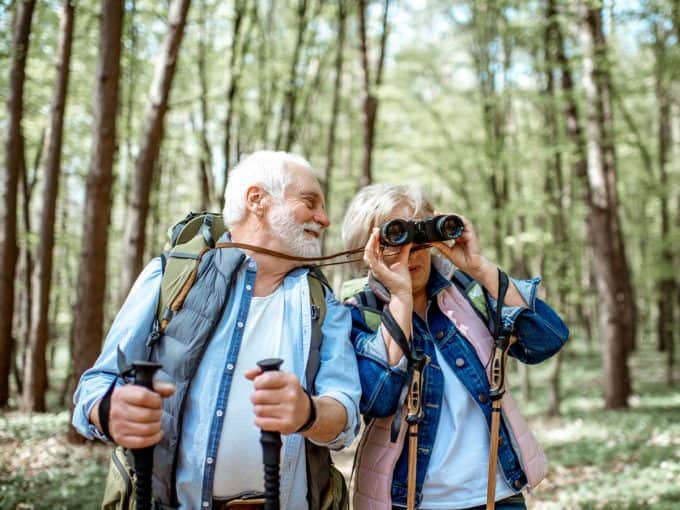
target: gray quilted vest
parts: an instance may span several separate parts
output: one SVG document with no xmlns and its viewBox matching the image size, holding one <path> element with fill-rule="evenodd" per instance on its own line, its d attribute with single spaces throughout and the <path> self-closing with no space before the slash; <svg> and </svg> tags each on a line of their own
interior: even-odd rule
<svg viewBox="0 0 680 510">
<path fill-rule="evenodd" d="M 213 249 L 203 255 L 196 279 L 182 307 L 170 321 L 164 333 L 151 349 L 150 360 L 162 364 L 163 379 L 174 381 L 177 390 L 172 396 L 163 400 L 162 426 L 165 435 L 154 451 L 153 496 L 157 507 L 174 508 L 178 506 L 175 483 L 175 475 L 185 398 L 190 384 L 220 318 L 239 269 L 246 256 L 239 250 L 227 248 L 217 250 Z M 329 481 L 331 460 L 328 448 L 318 446 L 306 440 L 305 445 L 307 468 L 309 510 L 318 510 L 321 503 L 321 496 Z M 313 381 L 318 367 L 318 352 L 310 352 L 307 369 L 308 381 Z M 313 327 L 311 351 L 317 351 L 320 347 L 320 323 Z M 313 388 L 307 388 L 313 394 Z"/>
</svg>

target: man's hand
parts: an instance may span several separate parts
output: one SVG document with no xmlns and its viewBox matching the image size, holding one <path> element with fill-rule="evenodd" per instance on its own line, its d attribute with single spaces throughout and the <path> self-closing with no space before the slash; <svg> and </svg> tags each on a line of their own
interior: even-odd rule
<svg viewBox="0 0 680 510">
<path fill-rule="evenodd" d="M 176 389 L 173 384 L 154 381 L 154 392 L 132 383 L 116 387 L 111 395 L 111 400 L 109 418 L 109 432 L 114 442 L 126 448 L 136 449 L 154 445 L 158 443 L 164 434 L 161 429 L 162 399 L 171 396 Z M 99 409 L 100 401 L 96 403 L 90 414 L 90 421 L 102 430 L 99 420 Z"/>
<path fill-rule="evenodd" d="M 311 410 L 309 398 L 302 388 L 297 377 L 291 373 L 280 371 L 271 371 L 263 372 L 258 367 L 245 372 L 245 377 L 254 382 L 254 390 L 250 397 L 256 418 L 255 425 L 263 430 L 279 432 L 283 434 L 291 434 L 296 432 L 309 418 Z"/>
</svg>

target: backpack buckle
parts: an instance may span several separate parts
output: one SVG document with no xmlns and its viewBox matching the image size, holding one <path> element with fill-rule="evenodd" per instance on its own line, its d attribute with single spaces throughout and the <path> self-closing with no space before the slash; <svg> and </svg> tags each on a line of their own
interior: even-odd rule
<svg viewBox="0 0 680 510">
<path fill-rule="evenodd" d="M 314 304 L 311 304 L 311 316 L 312 320 L 319 320 L 320 318 L 320 307 Z"/>
<path fill-rule="evenodd" d="M 153 329 L 155 330 L 151 331 L 147 337 L 146 341 L 146 345 L 147 347 L 151 347 L 157 343 L 161 336 L 161 333 L 157 330 Z"/>
</svg>

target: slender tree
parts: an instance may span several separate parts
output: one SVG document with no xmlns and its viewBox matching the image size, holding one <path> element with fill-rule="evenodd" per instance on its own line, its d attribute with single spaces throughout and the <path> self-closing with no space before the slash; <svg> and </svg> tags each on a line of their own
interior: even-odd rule
<svg viewBox="0 0 680 510">
<path fill-rule="evenodd" d="M 505 104 L 504 91 L 499 88 L 500 79 L 499 72 L 509 70 L 509 50 L 501 35 L 502 25 L 506 24 L 504 8 L 496 2 L 489 0 L 471 2 L 473 41 L 472 55 L 479 85 L 482 119 L 484 130 L 484 151 L 486 162 L 490 169 L 486 179 L 492 206 L 494 227 L 493 232 L 493 243 L 498 262 L 503 265 L 506 261 L 503 239 L 508 233 L 503 221 L 504 214 L 509 198 L 509 183 L 506 152 L 506 135 L 509 109 Z"/>
<path fill-rule="evenodd" d="M 23 406 L 25 410 L 38 411 L 45 411 L 45 391 L 47 387 L 46 351 L 48 335 L 49 297 L 51 289 L 56 207 L 61 167 L 61 151 L 63 135 L 63 125 L 69 77 L 75 6 L 73 0 L 65 0 L 62 11 L 57 65 L 56 82 L 51 106 L 49 131 L 46 137 L 46 157 L 44 170 L 43 205 L 40 217 L 40 232 L 36 267 L 33 274 L 34 299 L 33 303 L 31 327 L 29 336 L 27 360 L 24 371 Z"/>
<path fill-rule="evenodd" d="M 292 150 L 294 126 L 296 115 L 296 110 L 297 92 L 299 88 L 297 84 L 299 73 L 300 72 L 298 68 L 308 23 L 308 17 L 307 12 L 308 4 L 308 0 L 298 0 L 296 15 L 297 22 L 296 27 L 296 37 L 291 60 L 286 87 L 279 117 L 279 121 L 275 146 L 287 151 Z"/>
<path fill-rule="evenodd" d="M 103 332 L 104 303 L 106 295 L 106 275 L 108 251 L 108 239 L 112 200 L 113 165 L 116 148 L 116 124 L 118 103 L 122 29 L 124 14 L 124 0 L 102 0 L 100 16 L 99 54 L 97 68 L 94 104 L 93 139 L 87 182 L 84 213 L 83 242 L 79 265 L 73 346 L 71 355 L 73 369 L 72 382 L 77 382 L 86 369 L 92 366 L 101 347 Z M 74 442 L 82 442 L 82 437 L 71 427 L 69 431 L 69 439 Z"/>
<path fill-rule="evenodd" d="M 122 273 L 121 295 L 126 295 L 142 268 L 146 238 L 146 226 L 149 207 L 149 195 L 155 167 L 162 139 L 164 120 L 168 105 L 168 99 L 174 77 L 180 45 L 182 40 L 190 0 L 174 0 L 170 8 L 168 28 L 163 45 L 163 49 L 156 64 L 155 73 L 149 97 L 149 105 L 145 120 L 140 149 L 135 166 L 135 175 L 132 185 L 132 194 L 125 226 L 124 241 L 124 257 Z"/>
<path fill-rule="evenodd" d="M 558 63 L 557 48 L 561 43 L 561 36 L 555 0 L 547 0 L 546 19 L 543 42 L 545 74 L 545 105 L 546 145 L 555 147 L 550 151 L 546 164 L 545 189 L 550 205 L 549 211 L 551 221 L 553 244 L 556 249 L 552 251 L 551 258 L 556 258 L 552 274 L 566 275 L 569 243 L 568 221 L 569 213 L 565 208 L 563 198 L 565 194 L 563 153 L 556 145 L 560 139 L 557 96 L 557 85 L 555 79 Z M 561 394 L 560 389 L 560 380 L 564 349 L 555 356 L 554 365 L 549 378 L 550 386 L 549 415 L 560 415 Z M 556 282 L 557 292 L 555 293 L 557 310 L 566 309 L 567 289 L 563 281 Z"/>
<path fill-rule="evenodd" d="M 668 170 L 672 144 L 671 113 L 671 86 L 672 80 L 667 54 L 668 34 L 658 20 L 654 25 L 655 39 L 654 43 L 655 63 L 655 91 L 658 114 L 657 140 L 658 140 L 657 156 L 659 172 L 659 203 L 661 226 L 661 248 L 659 269 L 661 273 L 657 278 L 657 324 L 658 346 L 667 353 L 667 384 L 672 386 L 673 378 L 674 352 L 674 300 L 677 290 L 675 283 L 673 267 L 674 257 L 672 249 L 671 220 L 669 199 L 670 189 L 670 182 Z"/>
<path fill-rule="evenodd" d="M 236 0 L 234 3 L 234 15 L 229 65 L 229 75 L 226 96 L 226 105 L 227 109 L 224 123 L 225 127 L 224 138 L 224 167 L 222 185 L 220 196 L 220 207 L 224 208 L 224 194 L 228 179 L 228 172 L 232 165 L 232 153 L 233 149 L 232 145 L 233 129 L 234 120 L 236 116 L 236 99 L 241 75 L 238 56 L 246 54 L 243 47 L 239 53 L 239 45 L 242 46 L 246 43 L 241 42 L 241 31 L 246 15 L 246 2 L 242 0 Z M 256 21 L 252 19 L 252 24 Z"/>
<path fill-rule="evenodd" d="M 588 239 L 593 251 L 593 264 L 600 305 L 600 322 L 603 339 L 603 360 L 605 379 L 605 406 L 611 409 L 626 407 L 631 390 L 631 380 L 627 357 L 634 345 L 636 316 L 618 209 L 618 195 L 616 187 L 616 164 L 612 125 L 611 94 L 612 86 L 608 67 L 605 36 L 602 27 L 602 15 L 600 7 L 589 7 L 581 2 L 580 13 L 582 22 L 581 41 L 583 48 L 583 72 L 582 81 L 586 98 L 587 120 L 587 173 Z"/>
<path fill-rule="evenodd" d="M 5 168 L 1 177 L 2 200 L 0 214 L 0 408 L 7 404 L 9 396 L 9 377 L 13 348 L 12 325 L 14 313 L 14 284 L 17 256 L 17 197 L 18 179 L 25 166 L 24 141 L 22 126 L 22 119 L 24 107 L 24 99 L 25 69 L 29 46 L 32 19 L 36 0 L 25 0 L 18 3 L 12 45 L 9 81 L 9 90 L 7 98 L 7 127 L 5 143 Z"/>
<path fill-rule="evenodd" d="M 207 132 L 208 120 L 208 87 L 206 61 L 208 44 L 206 2 L 202 0 L 199 5 L 200 9 L 200 29 L 198 46 L 197 65 L 198 78 L 200 90 L 199 102 L 200 108 L 200 126 L 196 127 L 196 121 L 192 115 L 192 122 L 199 139 L 200 151 L 198 174 L 201 189 L 200 202 L 200 210 L 209 210 L 215 202 L 214 198 L 215 190 L 212 168 L 212 161 L 211 150 Z"/>
<path fill-rule="evenodd" d="M 336 132 L 340 108 L 340 103 L 342 88 L 342 83 L 346 29 L 347 11 L 347 5 L 345 0 L 338 0 L 337 5 L 337 31 L 338 37 L 336 45 L 335 66 L 335 76 L 333 90 L 333 94 L 326 152 L 326 163 L 324 169 L 324 176 L 322 184 L 322 188 L 326 201 L 326 207 L 327 213 L 330 209 L 331 193 L 331 182 L 333 169 L 335 160 Z M 328 239 L 327 231 L 324 231 L 323 238 L 323 244 L 324 252 L 326 252 Z"/>
<path fill-rule="evenodd" d="M 382 21 L 382 28 L 378 58 L 375 68 L 375 79 L 371 81 L 371 71 L 369 61 L 369 55 L 366 16 L 366 0 L 359 0 L 358 6 L 359 22 L 360 48 L 363 83 L 363 131 L 364 137 L 363 142 L 364 148 L 362 168 L 362 172 L 359 182 L 359 188 L 372 183 L 372 164 L 375 139 L 375 132 L 378 113 L 379 100 L 376 91 L 382 84 L 385 53 L 389 28 L 388 23 L 389 0 L 384 1 Z"/>
</svg>

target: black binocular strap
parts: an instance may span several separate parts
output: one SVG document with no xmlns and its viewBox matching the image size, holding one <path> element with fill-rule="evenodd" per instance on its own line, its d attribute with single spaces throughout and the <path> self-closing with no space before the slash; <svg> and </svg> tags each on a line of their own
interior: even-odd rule
<svg viewBox="0 0 680 510">
<path fill-rule="evenodd" d="M 498 341 L 502 334 L 502 310 L 509 285 L 509 279 L 506 273 L 499 268 L 498 273 L 499 280 L 496 313 L 495 312 L 494 330 L 493 332 L 494 342 Z"/>
</svg>

